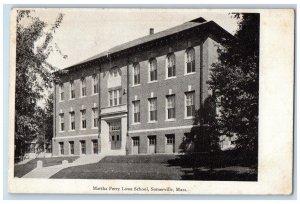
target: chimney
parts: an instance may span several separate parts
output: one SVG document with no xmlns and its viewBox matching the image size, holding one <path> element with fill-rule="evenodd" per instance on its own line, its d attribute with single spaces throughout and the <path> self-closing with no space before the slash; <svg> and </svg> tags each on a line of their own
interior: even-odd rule
<svg viewBox="0 0 300 204">
<path fill-rule="evenodd" d="M 150 35 L 154 34 L 154 28 L 150 28 L 149 32 L 149 36 Z"/>
</svg>

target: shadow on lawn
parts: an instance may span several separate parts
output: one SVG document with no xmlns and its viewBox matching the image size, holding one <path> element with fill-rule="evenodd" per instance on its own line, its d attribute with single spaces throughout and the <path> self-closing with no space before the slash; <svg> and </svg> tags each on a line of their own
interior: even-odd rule
<svg viewBox="0 0 300 204">
<path fill-rule="evenodd" d="M 197 180 L 216 181 L 257 181 L 257 174 L 252 172 L 253 171 L 241 173 L 237 172 L 239 171 L 231 170 L 219 170 L 199 169 L 194 169 L 191 171 L 184 171 L 185 173 L 182 177 L 183 180 Z"/>
<path fill-rule="evenodd" d="M 201 105 L 201 108 L 197 110 L 193 122 L 193 126 L 190 131 L 191 132 L 185 134 L 185 137 L 180 145 L 180 148 L 184 154 L 177 157 L 177 158 L 168 160 L 169 167 L 176 166 L 181 167 L 182 174 L 181 179 L 186 180 L 208 180 L 231 181 L 257 181 L 257 168 L 258 160 L 257 149 L 254 151 L 239 148 L 239 149 L 225 151 L 221 151 L 219 146 L 220 128 L 216 119 L 216 100 L 215 95 L 207 97 Z"/>
<path fill-rule="evenodd" d="M 182 180 L 192 180 L 231 181 L 257 181 L 257 156 L 248 154 L 238 151 L 229 151 L 227 152 L 220 152 L 212 154 L 206 153 L 197 153 L 191 154 L 181 155 L 176 158 L 172 160 L 168 160 L 168 165 L 181 167 L 181 170 L 184 174 L 181 176 Z"/>
</svg>

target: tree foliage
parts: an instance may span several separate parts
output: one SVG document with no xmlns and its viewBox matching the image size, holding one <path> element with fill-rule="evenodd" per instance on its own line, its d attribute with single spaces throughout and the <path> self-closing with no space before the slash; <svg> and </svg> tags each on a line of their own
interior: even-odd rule
<svg viewBox="0 0 300 204">
<path fill-rule="evenodd" d="M 56 50 L 61 53 L 57 46 L 53 47 L 51 43 L 53 39 L 53 35 L 60 25 L 63 19 L 63 14 L 60 13 L 53 24 L 49 25 L 44 21 L 39 18 L 34 16 L 34 11 L 30 10 L 20 10 L 17 12 L 16 43 L 16 78 L 15 101 L 15 152 L 16 156 L 23 154 L 27 143 L 38 137 L 42 133 L 41 126 L 44 116 L 44 110 L 37 103 L 44 98 L 48 90 L 52 88 L 52 84 L 53 78 L 51 73 L 57 69 L 47 62 L 49 55 Z"/>
<path fill-rule="evenodd" d="M 213 68 L 211 74 L 211 80 L 208 82 L 210 87 L 214 92 L 219 101 L 218 105 L 220 109 L 220 114 L 217 120 L 217 127 L 220 133 L 229 136 L 238 135 L 237 148 L 250 151 L 257 152 L 258 134 L 258 108 L 259 86 L 259 14 L 241 14 L 233 14 L 233 17 L 238 19 L 238 29 L 235 35 L 236 41 L 228 43 L 223 46 L 218 48 L 219 59 L 217 63 L 213 64 Z"/>
<path fill-rule="evenodd" d="M 46 125 L 45 126 L 45 139 L 48 144 L 50 144 L 53 136 L 53 110 L 53 103 L 54 101 L 53 94 L 52 92 L 48 98 L 47 98 L 45 107 L 44 112 L 45 113 L 44 120 Z"/>
</svg>

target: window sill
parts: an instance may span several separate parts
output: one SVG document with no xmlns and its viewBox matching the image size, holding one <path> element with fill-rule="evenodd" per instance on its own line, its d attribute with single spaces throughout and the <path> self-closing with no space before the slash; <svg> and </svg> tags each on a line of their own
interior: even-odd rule
<svg viewBox="0 0 300 204">
<path fill-rule="evenodd" d="M 86 128 L 82 128 L 79 130 L 83 131 L 87 129 Z"/>
<path fill-rule="evenodd" d="M 148 121 L 148 123 L 157 123 L 157 121 Z"/>
<path fill-rule="evenodd" d="M 119 105 L 108 106 L 105 108 L 112 108 L 122 106 L 125 104 L 117 104 Z M 102 109 L 104 109 L 103 107 Z"/>
<path fill-rule="evenodd" d="M 164 80 L 176 79 L 176 76 L 172 76 L 174 77 L 168 77 Z"/>
<path fill-rule="evenodd" d="M 59 104 L 61 102 L 64 102 L 64 100 L 59 100 Z"/>
<path fill-rule="evenodd" d="M 175 119 L 167 119 L 164 121 L 169 122 L 175 122 L 177 120 Z"/>
<path fill-rule="evenodd" d="M 67 132 L 75 132 L 75 130 L 70 130 Z"/>
<path fill-rule="evenodd" d="M 98 93 L 94 93 L 90 96 L 94 96 L 100 94 Z"/>
<path fill-rule="evenodd" d="M 64 133 L 66 131 L 58 131 L 58 133 Z"/>
<path fill-rule="evenodd" d="M 86 98 L 88 96 L 80 96 L 82 97 L 78 97 L 81 98 Z"/>
<path fill-rule="evenodd" d="M 153 81 L 148 81 L 148 84 L 155 83 L 159 81 L 157 80 Z"/>
<path fill-rule="evenodd" d="M 195 116 L 191 116 L 193 117 L 185 117 L 184 119 L 190 120 L 191 119 L 195 119 Z"/>
<path fill-rule="evenodd" d="M 140 123 L 133 123 L 130 125 L 140 125 L 142 123 L 138 122 Z"/>
<path fill-rule="evenodd" d="M 137 87 L 142 85 L 140 84 L 135 84 L 137 85 L 133 85 L 130 87 Z"/>
<path fill-rule="evenodd" d="M 186 76 L 196 74 L 196 72 L 192 72 L 188 73 L 185 73 L 184 76 Z"/>
<path fill-rule="evenodd" d="M 91 129 L 95 130 L 100 128 L 96 127 L 92 127 Z"/>
<path fill-rule="evenodd" d="M 68 100 L 75 100 L 77 98 L 71 98 Z"/>
</svg>

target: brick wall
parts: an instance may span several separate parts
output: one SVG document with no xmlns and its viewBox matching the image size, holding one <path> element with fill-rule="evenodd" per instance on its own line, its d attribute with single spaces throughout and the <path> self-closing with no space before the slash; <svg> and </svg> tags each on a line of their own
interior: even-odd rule
<svg viewBox="0 0 300 204">
<path fill-rule="evenodd" d="M 140 137 L 140 153 L 147 153 L 148 149 L 148 135 L 156 135 L 157 144 L 156 147 L 157 153 L 165 153 L 166 134 L 175 134 L 175 152 L 181 152 L 180 147 L 184 138 L 184 134 L 189 132 L 194 123 L 194 119 L 185 119 L 185 92 L 191 91 L 195 91 L 195 106 L 196 110 L 200 108 L 200 80 L 202 81 L 202 103 L 211 93 L 208 89 L 207 81 L 209 78 L 209 72 L 212 63 L 216 61 L 217 57 L 215 42 L 209 38 L 202 38 L 202 42 L 197 38 L 191 38 L 187 40 L 183 40 L 158 48 L 154 52 L 153 50 L 136 55 L 131 58 L 133 62 L 140 62 L 140 77 L 141 84 L 138 86 L 133 86 L 133 65 L 130 63 L 130 95 L 129 97 L 130 105 L 128 117 L 130 122 L 128 145 L 129 153 L 131 153 L 132 143 L 132 137 Z M 170 92 L 170 88 L 175 97 L 176 117 L 176 121 L 166 121 L 166 97 Z M 195 73 L 188 75 L 185 74 L 185 52 L 188 47 L 193 47 L 195 50 Z M 169 52 L 174 52 L 176 59 L 176 78 L 166 79 L 166 57 Z M 148 106 L 148 100 L 152 95 L 157 98 L 157 122 L 153 123 L 149 123 L 148 118 L 149 113 Z M 152 83 L 148 83 L 149 70 L 148 68 L 149 64 L 148 59 L 151 57 L 156 57 L 158 74 L 157 82 Z M 133 106 L 132 102 L 136 100 L 140 100 L 140 124 L 133 124 Z M 202 80 L 201 78 L 201 64 L 202 66 Z"/>
<path fill-rule="evenodd" d="M 54 134 L 53 143 L 53 155 L 55 156 L 59 155 L 59 142 L 64 142 L 65 155 L 68 155 L 69 151 L 69 141 L 74 141 L 75 154 L 79 155 L 79 140 L 83 140 L 87 139 L 86 143 L 87 153 L 89 153 L 90 145 L 91 141 L 91 137 L 98 138 L 98 128 L 92 127 L 93 113 L 93 107 L 99 107 L 99 95 L 93 93 L 93 74 L 97 73 L 99 75 L 98 67 L 94 66 L 88 68 L 83 71 L 72 72 L 65 75 L 60 78 L 61 82 L 64 86 L 64 99 L 62 102 L 60 99 L 59 84 L 56 84 L 55 93 L 55 122 L 56 126 Z M 86 110 L 86 129 L 81 129 L 81 112 L 82 108 Z M 86 96 L 81 97 L 81 78 L 85 76 L 86 82 Z M 71 110 L 75 112 L 75 130 L 71 130 L 70 121 L 70 112 Z M 60 113 L 64 113 L 64 122 L 65 130 L 60 132 Z M 70 87 L 70 82 L 72 79 L 75 90 L 75 98 L 71 100 Z"/>
<path fill-rule="evenodd" d="M 189 92 L 189 85 L 190 87 L 190 91 L 195 91 L 195 99 L 196 109 L 200 108 L 199 107 L 199 98 L 200 76 L 200 67 L 199 60 L 200 50 L 200 46 L 195 47 L 196 57 L 196 72 L 189 75 L 185 75 L 184 70 L 185 65 L 184 61 L 185 57 L 185 50 L 175 52 L 176 60 L 176 78 L 168 79 L 165 78 L 166 74 L 165 63 L 166 59 L 166 55 L 161 56 L 157 57 L 157 64 L 158 78 L 157 82 L 152 83 L 148 83 L 148 60 L 140 62 L 141 84 L 140 86 L 132 87 L 130 89 L 130 106 L 132 107 L 132 102 L 136 100 L 140 100 L 141 118 L 141 124 L 133 125 L 130 126 L 130 130 L 147 129 L 159 128 L 166 127 L 171 127 L 189 125 L 193 124 L 193 120 L 188 119 L 184 119 L 185 111 L 184 106 L 185 92 Z M 169 93 L 170 88 L 173 95 L 175 93 L 176 121 L 172 122 L 166 121 L 166 97 Z M 157 123 L 148 123 L 148 99 L 151 98 L 151 92 L 153 93 L 153 97 L 157 97 Z M 129 108 L 129 120 L 131 124 L 133 120 L 132 108 Z M 132 72 L 132 66 L 130 66 Z"/>
<path fill-rule="evenodd" d="M 119 68 L 121 74 L 120 83 L 115 83 L 119 87 L 121 87 L 122 106 L 127 105 L 127 95 L 129 92 L 129 109 L 122 113 L 124 115 L 117 116 L 113 113 L 114 117 L 118 117 L 122 118 L 122 149 L 119 154 L 124 154 L 126 149 L 129 154 L 131 153 L 132 142 L 131 138 L 135 136 L 140 136 L 140 153 L 148 153 L 148 135 L 156 135 L 156 153 L 165 153 L 166 134 L 175 134 L 175 152 L 180 152 L 180 146 L 184 137 L 184 133 L 189 132 L 194 123 L 193 119 L 185 119 L 185 92 L 190 91 L 195 91 L 195 105 L 196 111 L 200 106 L 200 83 L 201 63 L 202 65 L 202 82 L 203 89 L 202 98 L 203 102 L 209 93 L 206 83 L 209 77 L 209 71 L 211 64 L 217 60 L 215 42 L 204 36 L 192 36 L 187 39 L 177 40 L 166 45 L 158 45 L 147 50 L 118 58 L 109 60 L 105 63 L 90 66 L 81 70 L 71 72 L 63 76 L 61 80 L 64 85 L 64 101 L 59 101 L 59 85 L 56 83 L 55 101 L 56 99 L 55 112 L 55 129 L 53 147 L 53 155 L 59 155 L 59 142 L 64 141 L 65 152 L 69 152 L 69 141 L 74 141 L 75 154 L 80 154 L 80 140 L 86 140 L 86 154 L 92 153 L 91 139 L 98 139 L 98 129 L 92 128 L 92 108 L 96 106 L 104 109 L 109 107 L 108 93 L 109 89 L 114 88 L 114 83 L 110 82 L 109 71 L 113 66 Z M 185 52 L 188 47 L 193 47 L 195 50 L 195 73 L 188 75 L 185 74 Z M 109 138 L 107 118 L 103 117 L 101 123 L 103 126 L 99 142 L 99 152 L 106 149 L 105 153 L 110 154 L 109 149 L 108 136 Z M 175 95 L 176 121 L 166 121 L 166 97 L 170 92 Z M 166 55 L 171 52 L 174 52 L 176 59 L 176 78 L 166 79 Z M 148 100 L 152 96 L 157 98 L 157 123 L 148 123 Z M 157 82 L 152 83 L 148 83 L 149 68 L 148 61 L 150 57 L 155 57 L 157 61 Z M 133 125 L 133 113 L 132 102 L 140 99 L 141 123 Z M 92 90 L 92 74 L 99 73 L 101 95 L 99 104 L 99 94 L 93 95 Z M 140 79 L 141 85 L 137 86 L 133 86 L 133 63 L 140 62 Z M 81 131 L 81 111 L 83 106 L 86 111 L 87 128 Z M 82 76 L 86 78 L 86 85 L 87 97 L 80 97 L 81 86 L 80 85 Z M 70 115 L 71 107 L 75 114 L 75 131 L 70 131 Z M 60 132 L 59 113 L 64 113 L 65 123 L 65 132 Z M 70 80 L 74 81 L 76 99 L 70 100 Z M 129 69 L 129 90 L 127 90 L 127 66 Z M 129 130 L 127 130 L 127 118 L 129 121 Z M 128 138 L 125 134 L 129 131 Z M 101 73 L 98 72 L 101 66 Z M 107 145 L 101 148 L 100 145 Z"/>
<path fill-rule="evenodd" d="M 100 145 L 100 141 L 98 137 L 99 136 L 77 136 L 79 137 L 61 138 L 55 138 L 53 141 L 53 152 L 52 152 L 54 156 L 67 156 L 71 156 L 70 151 L 70 142 L 74 142 L 74 155 L 81 155 L 81 146 L 80 141 L 85 141 L 86 143 L 86 154 L 91 154 L 93 153 L 93 149 L 92 140 L 97 140 L 98 142 L 98 152 L 100 153 L 101 150 Z M 60 150 L 59 143 L 62 142 L 64 143 L 64 155 L 60 155 Z"/>
</svg>

